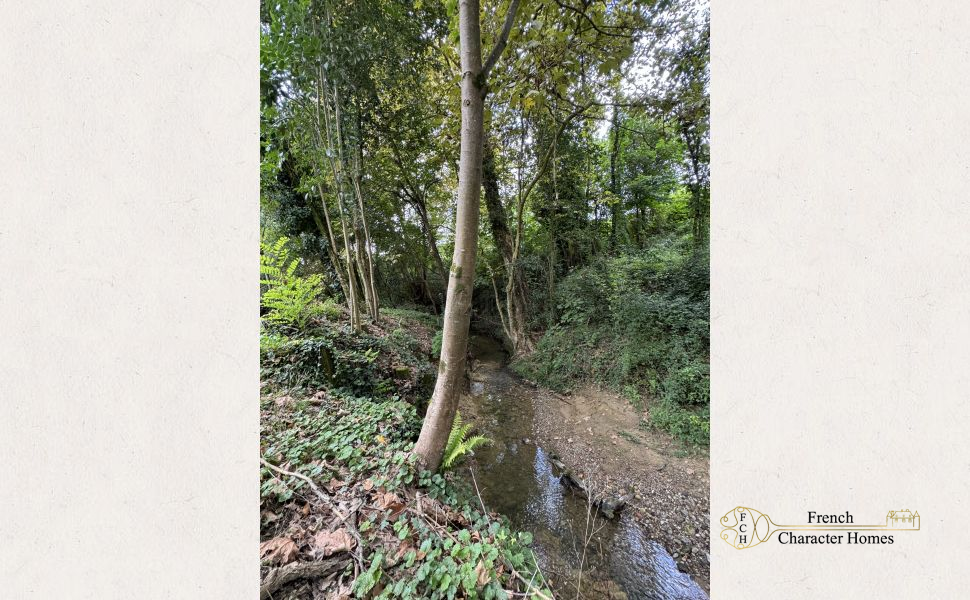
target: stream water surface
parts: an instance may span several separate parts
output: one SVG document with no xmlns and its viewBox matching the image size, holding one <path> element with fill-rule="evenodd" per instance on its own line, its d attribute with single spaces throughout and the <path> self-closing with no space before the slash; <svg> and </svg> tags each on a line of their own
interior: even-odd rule
<svg viewBox="0 0 970 600">
<path fill-rule="evenodd" d="M 462 409 L 475 423 L 478 432 L 490 438 L 494 443 L 478 448 L 471 469 L 487 508 L 505 514 L 519 530 L 532 532 L 534 539 L 532 547 L 557 598 L 618 599 L 642 600 L 665 599 L 706 599 L 707 595 L 688 575 L 679 571 L 674 560 L 660 544 L 646 537 L 629 512 L 621 512 L 618 520 L 610 521 L 590 509 L 584 495 L 572 492 L 560 482 L 559 462 L 533 440 L 537 433 L 533 400 L 536 392 L 504 367 L 505 355 L 499 343 L 490 338 L 475 335 L 470 343 L 473 362 L 470 393 L 462 398 Z M 469 469 L 464 469 L 465 476 L 471 479 Z"/>
</svg>

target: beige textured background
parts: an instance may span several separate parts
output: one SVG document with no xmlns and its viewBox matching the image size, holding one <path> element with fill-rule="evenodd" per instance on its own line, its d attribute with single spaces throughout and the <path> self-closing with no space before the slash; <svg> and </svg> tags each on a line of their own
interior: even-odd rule
<svg viewBox="0 0 970 600">
<path fill-rule="evenodd" d="M 254 1 L 110 2 L 1 2 L 0 12 L 0 402 L 0 597 L 7 599 L 255 599 L 258 582 L 258 288 L 258 4 Z"/>
<path fill-rule="evenodd" d="M 852 1 L 796 2 L 713 2 L 712 177 L 712 590 L 715 598 L 967 598 L 967 496 L 970 471 L 970 199 L 967 192 L 970 161 L 970 6 L 962 2 Z M 805 523 L 808 510 L 854 513 L 857 523 L 881 523 L 890 508 L 920 511 L 922 531 L 897 533 L 894 546 L 782 546 L 775 542 L 738 552 L 719 539 L 716 519 L 739 504 L 762 510 L 779 523 Z"/>
</svg>

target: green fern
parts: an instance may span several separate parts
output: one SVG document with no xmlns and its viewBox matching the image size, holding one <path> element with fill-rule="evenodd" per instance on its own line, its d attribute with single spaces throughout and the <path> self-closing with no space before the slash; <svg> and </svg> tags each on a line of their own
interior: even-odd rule
<svg viewBox="0 0 970 600">
<path fill-rule="evenodd" d="M 467 438 L 468 433 L 472 427 L 471 423 L 463 425 L 460 412 L 458 412 L 449 436 L 441 466 L 444 469 L 448 469 L 455 465 L 458 460 L 481 445 L 491 443 L 491 440 L 486 437 L 477 435 Z"/>
<path fill-rule="evenodd" d="M 291 259 L 288 246 L 289 238 L 283 236 L 273 244 L 261 242 L 260 270 L 262 289 L 261 304 L 269 310 L 265 317 L 267 321 L 304 330 L 313 318 L 333 312 L 317 301 L 323 291 L 323 277 L 318 274 L 301 277 L 296 274 L 300 259 Z"/>
</svg>

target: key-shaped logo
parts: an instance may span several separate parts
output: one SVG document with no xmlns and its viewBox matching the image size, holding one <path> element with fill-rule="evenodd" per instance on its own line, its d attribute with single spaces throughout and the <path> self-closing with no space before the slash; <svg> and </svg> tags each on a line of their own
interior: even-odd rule
<svg viewBox="0 0 970 600">
<path fill-rule="evenodd" d="M 865 532 L 916 530 L 920 530 L 920 517 L 918 512 L 913 513 L 907 509 L 900 511 L 888 511 L 885 525 L 830 525 L 826 524 L 782 525 L 774 523 L 768 515 L 753 509 L 739 506 L 725 514 L 719 521 L 722 528 L 721 538 L 735 548 L 744 549 L 756 546 L 767 541 L 778 531 L 867 531 Z"/>
</svg>

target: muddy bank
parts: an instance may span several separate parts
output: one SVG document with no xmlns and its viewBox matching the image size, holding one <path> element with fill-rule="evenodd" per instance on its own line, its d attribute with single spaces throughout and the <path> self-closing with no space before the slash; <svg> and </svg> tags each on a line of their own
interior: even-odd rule
<svg viewBox="0 0 970 600">
<path fill-rule="evenodd" d="M 487 507 L 507 514 L 517 527 L 534 533 L 536 554 L 559 597 L 602 598 L 705 598 L 708 587 L 708 474 L 706 458 L 676 456 L 676 445 L 668 437 L 638 428 L 640 416 L 624 399 L 591 388 L 566 397 L 524 382 L 504 367 L 505 355 L 497 341 L 477 335 L 471 341 L 470 390 L 461 400 L 461 412 L 496 443 L 477 451 L 471 467 Z M 627 505 L 611 520 L 589 506 L 585 493 L 568 490 L 560 481 L 565 472 L 578 479 L 593 497 L 610 500 L 623 497 Z"/>
</svg>

